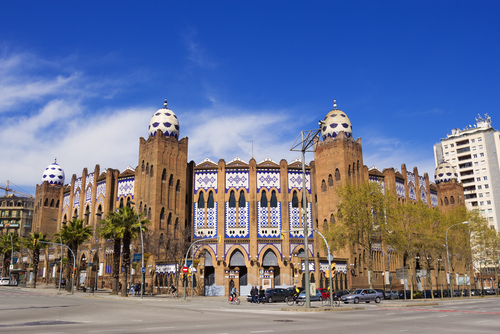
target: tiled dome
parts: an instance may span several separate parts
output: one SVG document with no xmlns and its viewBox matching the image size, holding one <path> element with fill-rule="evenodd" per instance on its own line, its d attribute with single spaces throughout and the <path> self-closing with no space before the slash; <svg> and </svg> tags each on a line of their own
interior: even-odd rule
<svg viewBox="0 0 500 334">
<path fill-rule="evenodd" d="M 344 131 L 347 137 L 352 137 L 352 126 L 350 121 L 346 114 L 342 110 L 337 109 L 337 105 L 334 99 L 334 108 L 328 113 L 324 119 L 324 123 L 322 129 L 322 136 L 323 140 L 329 137 L 335 138 L 339 133 L 339 132 Z"/>
<path fill-rule="evenodd" d="M 175 137 L 177 140 L 179 137 L 179 123 L 177 117 L 173 111 L 167 108 L 167 101 L 165 98 L 164 108 L 160 109 L 155 113 L 151 119 L 149 126 L 149 136 L 154 136 L 158 130 L 162 130 L 165 136 Z"/>
<path fill-rule="evenodd" d="M 452 179 L 456 180 L 458 179 L 458 175 L 454 168 L 450 163 L 444 161 L 439 164 L 435 170 L 435 183 L 438 184 L 442 182 L 448 182 L 452 180 Z"/>
<path fill-rule="evenodd" d="M 62 168 L 57 164 L 56 159 L 55 162 L 47 167 L 44 172 L 42 178 L 42 183 L 46 181 L 50 184 L 64 185 L 65 178 L 65 174 Z"/>
</svg>

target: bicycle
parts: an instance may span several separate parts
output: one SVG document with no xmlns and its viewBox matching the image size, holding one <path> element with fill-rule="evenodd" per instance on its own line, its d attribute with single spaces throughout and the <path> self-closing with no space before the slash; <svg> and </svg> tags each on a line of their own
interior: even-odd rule
<svg viewBox="0 0 500 334">
<path fill-rule="evenodd" d="M 294 295 L 292 296 L 290 296 L 286 297 L 286 302 L 288 306 L 292 306 L 296 303 L 299 306 L 303 306 L 305 303 L 305 299 L 299 299 L 298 296 Z"/>
<path fill-rule="evenodd" d="M 231 294 L 228 299 L 228 300 L 230 304 L 234 304 L 238 305 L 240 304 L 240 300 L 238 296 L 236 296 L 232 297 Z"/>
<path fill-rule="evenodd" d="M 328 293 L 324 299 L 322 299 L 322 306 L 330 306 L 330 296 Z M 339 298 L 334 295 L 333 297 L 333 301 L 332 305 L 333 307 L 337 307 L 340 306 L 340 302 Z"/>
<path fill-rule="evenodd" d="M 167 294 L 171 295 L 169 296 L 173 298 L 177 297 L 177 289 L 175 289 L 175 290 L 170 287 L 169 287 L 167 291 Z"/>
</svg>

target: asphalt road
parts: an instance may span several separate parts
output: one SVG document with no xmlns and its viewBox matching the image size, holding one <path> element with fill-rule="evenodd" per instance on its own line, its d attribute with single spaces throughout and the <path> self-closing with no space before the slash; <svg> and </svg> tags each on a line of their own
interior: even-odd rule
<svg viewBox="0 0 500 334">
<path fill-rule="evenodd" d="M 141 299 L 137 297 L 122 298 L 105 296 L 97 297 L 81 293 L 59 295 L 37 289 L 18 289 L 7 287 L 0 287 L 0 333 L 112 333 L 206 333 L 210 334 L 237 333 L 422 333 L 500 333 L 500 298 L 466 299 L 449 300 L 433 306 L 408 305 L 390 301 L 375 305 L 373 303 L 361 305 L 365 310 L 325 312 L 295 312 L 281 310 L 287 305 L 280 303 L 255 305 L 242 301 L 241 305 L 231 305 L 222 297 L 199 297 L 186 302 L 181 299 Z M 315 302 L 311 305 L 321 307 L 320 303 Z M 346 309 L 348 307 L 343 305 L 336 310 Z"/>
</svg>

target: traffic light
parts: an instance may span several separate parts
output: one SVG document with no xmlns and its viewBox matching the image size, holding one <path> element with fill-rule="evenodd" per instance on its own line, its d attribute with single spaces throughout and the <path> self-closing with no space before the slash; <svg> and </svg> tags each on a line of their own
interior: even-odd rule
<svg viewBox="0 0 500 334">
<path fill-rule="evenodd" d="M 283 240 L 285 239 L 286 234 L 283 232 L 281 232 L 280 235 L 280 239 Z"/>
<path fill-rule="evenodd" d="M 218 238 L 218 242 L 219 244 L 222 243 L 222 235 L 219 235 Z"/>
<path fill-rule="evenodd" d="M 336 276 L 336 263 L 333 262 L 331 266 L 332 276 L 332 278 Z"/>
<path fill-rule="evenodd" d="M 33 246 L 36 246 L 37 240 L 38 239 L 34 239 Z"/>
</svg>

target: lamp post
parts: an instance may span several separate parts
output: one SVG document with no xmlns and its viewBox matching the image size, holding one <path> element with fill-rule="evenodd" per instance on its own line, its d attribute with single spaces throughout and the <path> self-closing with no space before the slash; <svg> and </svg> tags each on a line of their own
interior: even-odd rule
<svg viewBox="0 0 500 334">
<path fill-rule="evenodd" d="M 445 235 L 446 245 L 447 256 L 448 268 L 448 278 L 450 283 L 450 289 L 451 298 L 455 297 L 454 296 L 454 291 L 451 291 L 453 288 L 450 272 L 450 267 L 449 252 L 448 248 L 447 235 L 450 228 L 459 225 L 464 224 L 468 224 L 467 220 L 466 222 L 458 223 L 450 226 L 447 230 Z"/>
<path fill-rule="evenodd" d="M 302 131 L 295 141 L 290 151 L 300 151 L 302 154 L 302 192 L 303 196 L 302 201 L 302 211 L 301 209 L 304 238 L 304 252 L 305 282 L 305 295 L 306 299 L 305 304 L 305 308 L 310 308 L 310 297 L 309 266 L 308 230 L 307 215 L 306 181 L 305 164 L 305 152 L 314 152 L 314 145 L 317 140 L 317 136 L 322 130 L 321 128 L 324 122 L 320 120 L 319 123 L 320 128 L 306 131 Z"/>
<path fill-rule="evenodd" d="M 143 240 L 142 225 L 140 219 L 138 209 L 137 211 L 137 215 L 140 228 L 141 244 L 142 257 L 141 278 L 141 299 L 143 298 L 144 288 L 145 271 L 144 264 L 144 249 Z M 135 202 L 131 201 L 128 201 L 130 204 L 135 205 Z"/>
</svg>

